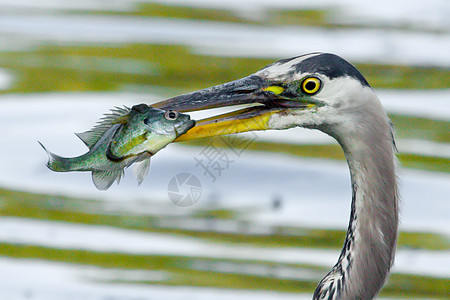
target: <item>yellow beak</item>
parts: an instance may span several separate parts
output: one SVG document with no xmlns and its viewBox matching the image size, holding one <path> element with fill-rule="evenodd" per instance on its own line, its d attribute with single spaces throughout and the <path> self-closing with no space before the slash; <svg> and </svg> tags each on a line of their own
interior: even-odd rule
<svg viewBox="0 0 450 300">
<path fill-rule="evenodd" d="M 265 130 L 270 129 L 269 125 L 269 121 L 275 110 L 268 111 L 258 114 L 250 109 L 246 109 L 244 110 L 239 110 L 231 113 L 220 115 L 205 119 L 200 120 L 196 122 L 196 126 L 176 139 L 175 142 L 185 141 L 223 135 L 252 131 Z"/>
</svg>

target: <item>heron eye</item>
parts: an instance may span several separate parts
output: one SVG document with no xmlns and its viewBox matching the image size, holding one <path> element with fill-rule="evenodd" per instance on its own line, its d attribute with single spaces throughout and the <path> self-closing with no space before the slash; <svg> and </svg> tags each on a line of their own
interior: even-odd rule
<svg viewBox="0 0 450 300">
<path fill-rule="evenodd" d="M 171 110 L 170 110 L 165 113 L 165 118 L 168 120 L 176 120 L 178 116 L 178 112 Z"/>
<path fill-rule="evenodd" d="M 305 79 L 304 79 L 301 85 L 301 88 L 303 92 L 307 94 L 312 95 L 318 92 L 321 87 L 321 82 L 318 78 L 314 77 L 309 77 Z"/>
</svg>

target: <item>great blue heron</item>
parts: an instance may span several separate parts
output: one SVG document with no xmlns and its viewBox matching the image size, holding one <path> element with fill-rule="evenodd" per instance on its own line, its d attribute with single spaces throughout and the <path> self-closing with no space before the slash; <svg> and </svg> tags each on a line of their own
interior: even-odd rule
<svg viewBox="0 0 450 300">
<path fill-rule="evenodd" d="M 396 179 L 395 154 L 395 147 L 391 124 L 377 97 L 367 81 L 355 67 L 338 56 L 326 53 L 313 53 L 278 61 L 245 78 L 202 90 L 175 97 L 157 104 L 158 107 L 175 109 L 183 112 L 243 104 L 253 104 L 252 107 L 199 121 L 195 127 L 180 138 L 186 140 L 252 130 L 285 129 L 298 126 L 322 131 L 336 139 L 344 151 L 350 171 L 352 188 L 351 214 L 347 232 L 342 251 L 337 262 L 330 272 L 322 279 L 314 293 L 313 299 L 373 299 L 382 288 L 393 262 L 397 237 L 398 223 L 398 195 Z"/>
</svg>

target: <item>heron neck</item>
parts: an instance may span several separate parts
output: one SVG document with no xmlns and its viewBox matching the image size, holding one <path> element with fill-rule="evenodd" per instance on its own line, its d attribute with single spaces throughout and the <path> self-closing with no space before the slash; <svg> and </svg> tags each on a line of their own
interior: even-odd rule
<svg viewBox="0 0 450 300">
<path fill-rule="evenodd" d="M 347 135 L 347 139 L 337 139 L 344 151 L 349 167 L 352 186 L 352 199 L 350 220 L 344 245 L 337 263 L 319 284 L 314 295 L 314 299 L 373 299 L 381 289 L 392 265 L 397 237 L 398 217 L 397 188 L 395 170 L 395 156 L 392 137 L 389 122 L 381 126 L 367 126 L 378 130 Z"/>
</svg>

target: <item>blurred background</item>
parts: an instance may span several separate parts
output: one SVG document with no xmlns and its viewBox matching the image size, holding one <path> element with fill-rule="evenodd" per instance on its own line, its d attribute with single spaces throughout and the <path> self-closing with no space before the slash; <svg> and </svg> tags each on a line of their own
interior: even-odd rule
<svg viewBox="0 0 450 300">
<path fill-rule="evenodd" d="M 336 53 L 356 65 L 376 91 L 395 126 L 400 165 L 399 175 L 402 202 L 401 227 L 396 261 L 392 275 L 380 295 L 381 299 L 450 299 L 450 18 L 450 2 L 445 0 L 411 1 L 366 1 L 330 0 L 303 1 L 119 0 L 0 0 L 0 288 L 1 299 L 237 299 L 311 299 L 315 286 L 338 259 L 349 217 L 351 195 L 349 175 L 342 151 L 334 140 L 319 132 L 296 129 L 279 132 L 259 132 L 171 145 L 153 157 L 149 175 L 139 187 L 129 171 L 121 182 L 104 193 L 96 190 L 88 173 L 53 173 L 45 167 L 47 156 L 37 142 L 41 142 L 51 151 L 63 156 L 77 156 L 88 150 L 73 133 L 89 130 L 101 116 L 115 106 L 153 103 L 169 97 L 244 77 L 279 59 L 319 51 Z"/>
</svg>

